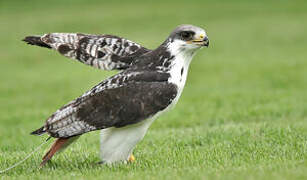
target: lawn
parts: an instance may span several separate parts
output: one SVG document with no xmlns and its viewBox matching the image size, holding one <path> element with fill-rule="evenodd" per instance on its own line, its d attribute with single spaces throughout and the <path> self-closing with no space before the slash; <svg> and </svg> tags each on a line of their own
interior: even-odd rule
<svg viewBox="0 0 307 180">
<path fill-rule="evenodd" d="M 104 79 L 116 73 L 94 69 L 63 57 L 52 51 L 27 45 L 20 41 L 24 36 L 52 32 L 80 32 L 96 34 L 115 34 L 137 42 L 149 48 L 156 48 L 178 24 L 193 24 L 206 29 L 210 40 L 210 48 L 201 50 L 195 57 L 191 65 L 185 89 L 175 109 L 154 122 L 144 139 L 135 149 L 136 162 L 131 164 L 119 164 L 111 166 L 95 165 L 99 160 L 99 132 L 92 132 L 84 135 L 64 153 L 58 155 L 42 169 L 38 169 L 41 158 L 49 145 L 44 147 L 23 164 L 4 174 L 0 174 L 0 179 L 194 179 L 307 179 L 307 20 L 307 2 L 302 0 L 248 1 L 239 0 L 159 1 L 92 1 L 70 0 L 66 1 L 54 0 L 41 1 L 37 0 L 19 1 L 0 0 L 0 171 L 22 159 L 43 141 L 48 136 L 36 137 L 28 134 L 42 125 L 46 118 L 61 106 L 80 95 Z"/>
</svg>

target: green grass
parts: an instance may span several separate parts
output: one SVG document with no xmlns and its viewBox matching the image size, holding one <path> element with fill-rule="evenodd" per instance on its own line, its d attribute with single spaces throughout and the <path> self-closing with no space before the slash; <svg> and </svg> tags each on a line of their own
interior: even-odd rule
<svg viewBox="0 0 307 180">
<path fill-rule="evenodd" d="M 264 1 L 245 1 L 241 0 L 229 1 L 153 1 L 106 2 L 98 1 L 37 1 L 7 1 L 1 0 L 0 6 L 0 169 L 6 168 L 24 157 L 43 141 L 45 137 L 30 136 L 29 132 L 41 126 L 47 117 L 62 105 L 77 97 L 105 78 L 116 73 L 97 70 L 69 60 L 49 50 L 28 46 L 20 41 L 26 35 L 54 32 L 81 32 L 97 34 L 106 33 L 122 36 L 152 48 L 158 46 L 177 25 L 185 23 L 193 24 L 206 28 L 210 41 L 211 48 L 201 50 L 195 57 L 191 65 L 186 87 L 176 108 L 154 122 L 144 139 L 134 151 L 137 161 L 133 164 L 119 164 L 111 167 L 94 165 L 99 161 L 99 133 L 95 132 L 84 135 L 68 149 L 54 158 L 52 162 L 42 169 L 37 169 L 46 146 L 20 166 L 4 174 L 0 174 L 0 179 L 163 179 L 307 179 L 307 50 L 307 10 L 307 1 Z"/>
</svg>

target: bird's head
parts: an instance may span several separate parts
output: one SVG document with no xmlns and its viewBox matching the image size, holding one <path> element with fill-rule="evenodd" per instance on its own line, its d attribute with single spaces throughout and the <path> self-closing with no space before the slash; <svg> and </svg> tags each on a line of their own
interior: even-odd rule
<svg viewBox="0 0 307 180">
<path fill-rule="evenodd" d="M 203 47 L 208 47 L 209 45 L 209 40 L 205 30 L 199 27 L 191 25 L 180 25 L 172 32 L 168 38 L 169 43 L 173 46 L 175 46 L 181 49 L 190 50 L 194 50 L 199 49 Z"/>
</svg>

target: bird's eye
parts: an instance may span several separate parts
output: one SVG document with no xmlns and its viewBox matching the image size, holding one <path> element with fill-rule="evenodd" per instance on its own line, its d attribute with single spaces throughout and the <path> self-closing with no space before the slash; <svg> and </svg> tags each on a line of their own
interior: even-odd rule
<svg viewBox="0 0 307 180">
<path fill-rule="evenodd" d="M 194 33 L 189 31 L 184 31 L 180 33 L 181 38 L 184 40 L 191 40 L 193 37 Z"/>
</svg>

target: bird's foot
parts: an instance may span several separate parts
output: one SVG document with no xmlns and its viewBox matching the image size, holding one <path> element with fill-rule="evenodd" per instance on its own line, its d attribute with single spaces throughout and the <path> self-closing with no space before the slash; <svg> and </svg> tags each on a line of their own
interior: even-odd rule
<svg viewBox="0 0 307 180">
<path fill-rule="evenodd" d="M 129 163 L 135 162 L 135 158 L 134 155 L 131 154 L 128 160 Z"/>
</svg>

